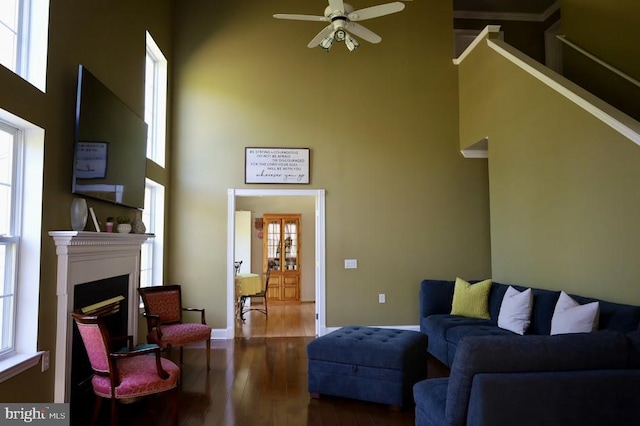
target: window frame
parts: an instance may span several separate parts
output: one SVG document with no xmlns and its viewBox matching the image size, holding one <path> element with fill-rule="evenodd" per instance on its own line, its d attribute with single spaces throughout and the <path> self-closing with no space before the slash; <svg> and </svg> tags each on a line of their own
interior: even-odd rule
<svg viewBox="0 0 640 426">
<path fill-rule="evenodd" d="M 15 291 L 14 295 L 15 309 L 13 313 L 14 321 L 13 350 L 5 352 L 0 360 L 0 383 L 9 379 L 38 364 L 45 352 L 37 350 L 39 307 L 42 212 L 42 200 L 44 157 L 44 129 L 6 111 L 0 108 L 0 121 L 10 128 L 18 129 L 20 146 L 14 151 L 14 157 L 20 161 L 20 167 L 15 168 L 13 174 L 19 176 L 20 181 L 14 189 L 16 196 L 12 195 L 19 205 L 19 217 L 15 217 L 12 230 L 19 239 L 19 249 L 15 253 Z M 43 366 L 43 371 L 49 366 Z"/>
</svg>

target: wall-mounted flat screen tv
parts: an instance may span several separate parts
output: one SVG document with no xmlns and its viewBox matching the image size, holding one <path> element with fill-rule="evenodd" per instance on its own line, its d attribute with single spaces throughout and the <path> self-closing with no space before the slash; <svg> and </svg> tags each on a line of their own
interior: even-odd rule
<svg viewBox="0 0 640 426">
<path fill-rule="evenodd" d="M 139 116 L 81 64 L 78 71 L 72 193 L 125 206 L 140 209 L 144 207 L 146 164 L 147 123 Z"/>
</svg>

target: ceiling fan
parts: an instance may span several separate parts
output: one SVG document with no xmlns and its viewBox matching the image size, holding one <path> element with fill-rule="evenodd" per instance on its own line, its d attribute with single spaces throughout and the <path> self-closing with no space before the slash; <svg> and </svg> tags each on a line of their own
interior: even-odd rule
<svg viewBox="0 0 640 426">
<path fill-rule="evenodd" d="M 359 46 L 358 41 L 352 37 L 352 34 L 372 43 L 379 43 L 382 38 L 357 22 L 399 12 L 405 8 L 405 4 L 399 1 L 379 5 L 356 10 L 350 5 L 341 0 L 328 0 L 329 5 L 324 9 L 324 16 L 320 16 L 296 14 L 273 14 L 274 18 L 281 19 L 310 21 L 329 22 L 327 26 L 323 29 L 309 42 L 308 47 L 312 48 L 319 46 L 326 51 L 330 49 L 334 41 L 345 43 L 350 52 L 354 50 Z"/>
</svg>

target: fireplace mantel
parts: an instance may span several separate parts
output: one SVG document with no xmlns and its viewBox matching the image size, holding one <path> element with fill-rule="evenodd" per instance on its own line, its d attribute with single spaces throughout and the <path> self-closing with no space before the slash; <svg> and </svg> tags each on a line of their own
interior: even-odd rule
<svg viewBox="0 0 640 426">
<path fill-rule="evenodd" d="M 50 231 L 49 234 L 54 239 L 59 255 L 62 247 L 86 247 L 124 245 L 133 245 L 139 247 L 149 238 L 153 238 L 154 234 L 143 234 L 99 232 L 75 231 Z"/>
<path fill-rule="evenodd" d="M 133 335 L 136 342 L 137 338 L 138 306 L 137 288 L 139 284 L 140 260 L 140 247 L 149 238 L 153 238 L 153 234 L 132 234 L 74 231 L 53 231 L 49 232 L 55 243 L 58 258 L 57 267 L 57 330 L 56 337 L 54 402 L 69 402 L 69 388 L 72 334 L 73 329 L 71 315 L 74 304 L 74 286 L 90 282 L 122 275 L 129 275 L 128 298 L 128 334 Z"/>
</svg>

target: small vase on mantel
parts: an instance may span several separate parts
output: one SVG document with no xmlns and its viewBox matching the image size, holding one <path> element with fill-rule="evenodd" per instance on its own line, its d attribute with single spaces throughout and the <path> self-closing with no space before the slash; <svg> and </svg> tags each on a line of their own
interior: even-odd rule
<svg viewBox="0 0 640 426">
<path fill-rule="evenodd" d="M 128 223 L 121 223 L 117 225 L 117 232 L 120 233 L 130 233 L 132 228 L 132 225 Z"/>
<path fill-rule="evenodd" d="M 87 220 L 88 209 L 86 200 L 83 198 L 74 198 L 71 205 L 70 212 L 71 223 L 71 227 L 73 231 L 83 231 L 85 227 Z"/>
<path fill-rule="evenodd" d="M 146 227 L 141 217 L 142 212 L 137 212 L 134 220 L 132 223 L 132 232 L 136 234 L 144 234 L 146 231 Z"/>
</svg>

